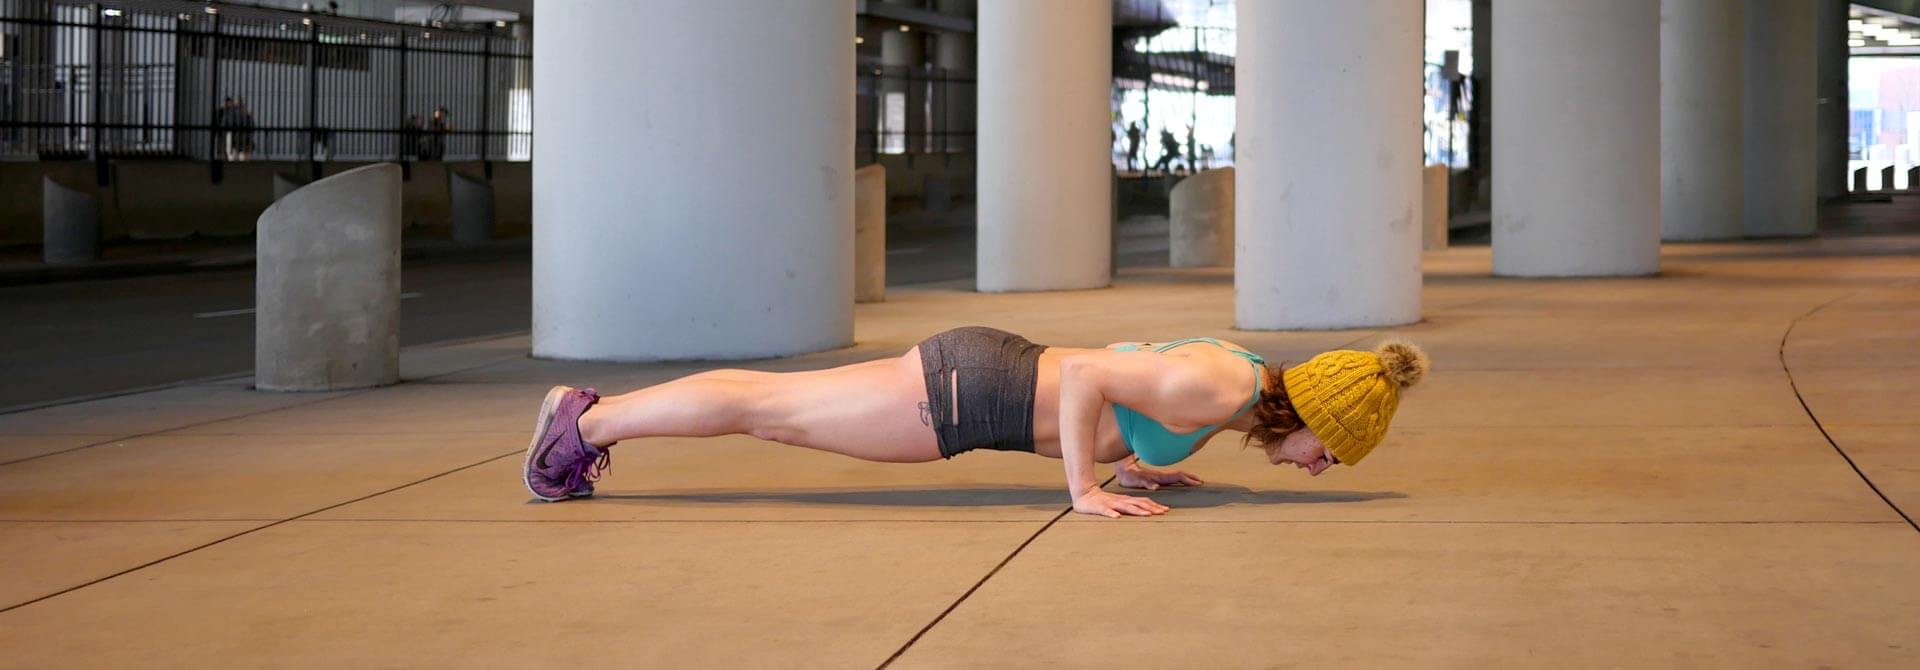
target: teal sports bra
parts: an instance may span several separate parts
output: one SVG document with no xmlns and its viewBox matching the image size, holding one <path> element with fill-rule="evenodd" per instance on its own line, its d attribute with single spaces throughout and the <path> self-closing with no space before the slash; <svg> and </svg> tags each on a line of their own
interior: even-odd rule
<svg viewBox="0 0 1920 670">
<path fill-rule="evenodd" d="M 1126 445 L 1142 462 L 1156 466 L 1167 466 L 1187 458 L 1192 452 L 1196 443 L 1215 429 L 1238 418 L 1254 405 L 1260 396 L 1265 377 L 1260 368 L 1266 361 L 1258 355 L 1227 347 L 1213 337 L 1183 338 L 1154 348 L 1154 352 L 1165 352 L 1188 343 L 1204 342 L 1218 346 L 1245 359 L 1255 368 L 1256 384 L 1253 396 L 1226 422 L 1204 426 L 1187 433 L 1174 433 L 1155 420 L 1117 403 L 1113 404 L 1117 424 Z M 1117 347 L 1116 351 L 1138 351 L 1140 345 L 1128 344 Z"/>
</svg>

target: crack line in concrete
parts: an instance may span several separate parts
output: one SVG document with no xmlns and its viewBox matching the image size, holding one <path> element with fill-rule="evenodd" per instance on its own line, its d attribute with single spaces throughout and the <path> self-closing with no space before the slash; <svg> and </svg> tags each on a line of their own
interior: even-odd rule
<svg viewBox="0 0 1920 670">
<path fill-rule="evenodd" d="M 1073 512 L 1070 504 L 1031 535 L 931 621 L 917 632 L 882 663 L 876 669 L 885 670 L 921 638 L 974 593 L 1043 533 L 1054 525 L 1068 514 Z M 1101 489 L 1113 481 L 1114 477 L 1110 477 L 1099 485 Z"/>
<path fill-rule="evenodd" d="M 1178 524 L 1297 524 L 1320 525 L 1351 524 L 1392 525 L 1525 525 L 1548 526 L 1609 525 L 1904 525 L 1901 521 L 1845 520 L 1595 520 L 1573 521 L 1497 520 L 1402 520 L 1380 519 L 1342 520 L 1318 519 L 1156 519 L 1155 523 Z M 1025 524 L 1031 520 L 880 518 L 819 519 L 490 519 L 368 518 L 337 517 L 320 519 L 302 519 L 307 523 L 401 523 L 564 524 L 943 524 Z M 0 519 L 0 523 L 126 523 L 169 520 L 8 520 Z M 217 522 L 228 519 L 183 520 Z"/>
<path fill-rule="evenodd" d="M 308 523 L 334 522 L 339 523 L 393 523 L 512 524 L 886 524 L 1029 524 L 1033 519 L 956 519 L 910 518 L 786 519 L 487 519 L 462 518 L 458 519 L 345 517 L 334 517 L 321 519 L 303 519 Z M 1892 522 L 1870 522 L 1875 523 L 1896 523 Z"/>
<path fill-rule="evenodd" d="M 855 518 L 833 519 L 752 519 L 730 518 L 702 519 L 518 519 L 382 517 L 299 518 L 305 523 L 531 524 L 810 524 L 1027 524 L 1030 519 Z M 1182 524 L 1292 524 L 1315 525 L 1356 524 L 1385 525 L 1525 525 L 1548 526 L 1605 525 L 1905 525 L 1903 521 L 1881 520 L 1584 520 L 1558 521 L 1547 520 L 1383 519 L 1186 519 L 1164 518 L 1155 523 Z M 272 522 L 283 520 L 278 517 L 239 517 L 235 518 L 122 518 L 116 519 L 0 518 L 0 524 L 68 524 L 211 523 Z"/>
<path fill-rule="evenodd" d="M 916 633 L 882 663 L 878 666 L 877 670 L 884 670 L 910 649 L 913 645 L 989 580 L 1043 533 L 1073 511 L 1069 505 L 1026 539 L 1007 556 L 931 621 Z M 1374 330 L 1338 346 L 1344 348 L 1387 331 L 1381 330 Z M 1099 485 L 1103 488 L 1114 480 L 1111 476 Z"/>
<path fill-rule="evenodd" d="M 25 601 L 0 608 L 1 614 L 91 586 L 232 540 L 281 525 L 433 480 L 525 452 L 525 448 L 516 450 L 420 479 L 276 521 L 220 538 L 129 568 Z"/>
<path fill-rule="evenodd" d="M 1860 289 L 1821 304 L 1792 321 L 1782 336 L 1778 353 L 1781 367 L 1787 376 L 1790 387 L 1803 410 L 1829 444 L 1856 474 L 1862 482 L 1911 527 L 1920 533 L 1920 524 L 1890 498 L 1864 473 L 1860 467 L 1827 431 L 1798 388 L 1785 356 L 1787 344 L 1792 332 L 1799 322 L 1832 305 L 1859 294 Z"/>
<path fill-rule="evenodd" d="M 225 421 L 249 418 L 280 411 L 309 407 L 388 388 L 394 388 L 479 369 L 500 363 L 507 358 L 427 376 L 416 380 L 404 380 L 397 384 L 342 392 L 336 396 L 237 415 L 223 417 L 131 435 L 7 461 L 0 462 L 0 467 L 61 454 L 213 424 Z M 189 381 L 112 393 L 93 397 L 56 401 L 52 404 L 1 410 L 0 414 L 29 411 L 67 404 L 74 404 L 143 393 L 204 384 L 207 377 L 200 381 Z M 236 378 L 252 372 L 226 375 L 218 379 Z M 420 348 L 442 346 L 458 346 L 454 344 L 440 345 L 415 345 Z M 259 433 L 233 433 L 231 435 L 251 435 Z M 214 435 L 230 435 L 224 433 L 210 433 Z M 251 385 L 248 390 L 255 390 Z"/>
<path fill-rule="evenodd" d="M 231 420 L 243 419 L 285 410 L 304 408 L 358 395 L 374 389 L 346 392 L 336 396 L 318 399 L 313 401 L 266 409 L 237 415 L 227 416 L 120 437 L 95 443 L 82 445 L 2 462 L 0 466 L 5 466 L 82 450 L 150 437 Z"/>
</svg>

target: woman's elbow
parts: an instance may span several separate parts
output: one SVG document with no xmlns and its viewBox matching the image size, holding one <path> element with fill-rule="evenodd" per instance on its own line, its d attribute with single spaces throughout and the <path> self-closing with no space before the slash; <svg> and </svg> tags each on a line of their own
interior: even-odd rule
<svg viewBox="0 0 1920 670">
<path fill-rule="evenodd" d="M 1059 364 L 1060 390 L 1063 396 L 1078 393 L 1097 393 L 1098 387 L 1097 383 L 1098 365 L 1094 358 L 1083 353 L 1064 357 Z"/>
</svg>

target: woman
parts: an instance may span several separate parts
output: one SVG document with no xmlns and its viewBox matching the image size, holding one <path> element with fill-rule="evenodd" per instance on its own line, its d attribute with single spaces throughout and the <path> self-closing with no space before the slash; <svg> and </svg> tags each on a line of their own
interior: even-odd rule
<svg viewBox="0 0 1920 670">
<path fill-rule="evenodd" d="M 931 336 L 901 356 L 817 371 L 776 373 L 729 369 L 708 371 L 618 396 L 600 398 L 594 390 L 556 386 L 545 398 L 526 457 L 523 480 L 534 495 L 549 502 L 591 495 L 594 481 L 610 462 L 609 447 L 623 440 L 666 436 L 695 437 L 740 434 L 882 462 L 926 462 L 981 448 L 1034 453 L 1063 460 L 1074 511 L 1111 517 L 1163 514 L 1168 508 L 1147 498 L 1104 492 L 1094 474 L 1093 463 L 1117 463 L 1116 481 L 1123 487 L 1198 486 L 1202 480 L 1183 471 L 1150 469 L 1182 461 L 1223 429 L 1246 432 L 1246 443 L 1262 447 L 1272 465 L 1291 464 L 1316 476 L 1335 464 L 1355 465 L 1381 441 L 1398 403 L 1399 389 L 1417 383 L 1429 366 L 1426 356 L 1411 344 L 1390 341 L 1371 352 L 1331 351 L 1284 370 L 1227 341 L 1194 337 L 1161 344 L 1121 343 L 1098 349 L 1047 347 L 990 327 L 964 327 Z"/>
</svg>

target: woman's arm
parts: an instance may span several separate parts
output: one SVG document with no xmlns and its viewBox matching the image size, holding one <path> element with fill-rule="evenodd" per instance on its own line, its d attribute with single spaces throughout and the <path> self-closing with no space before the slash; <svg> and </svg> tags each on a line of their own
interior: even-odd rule
<svg viewBox="0 0 1920 670">
<path fill-rule="evenodd" d="M 1238 398 L 1228 397 L 1211 377 L 1208 361 L 1144 352 L 1104 351 L 1067 357 L 1061 362 L 1060 441 L 1068 488 L 1077 512 L 1108 516 L 1161 514 L 1168 509 L 1150 499 L 1109 493 L 1099 489 L 1093 466 L 1094 440 L 1103 403 L 1119 403 L 1161 421 L 1203 424 L 1220 416 L 1223 405 L 1229 413 L 1237 408 Z"/>
<path fill-rule="evenodd" d="M 1204 484 L 1198 477 L 1181 470 L 1156 470 L 1140 465 L 1137 455 L 1130 455 L 1115 463 L 1115 483 L 1121 487 L 1152 490 L 1165 486 L 1186 487 Z"/>
</svg>

